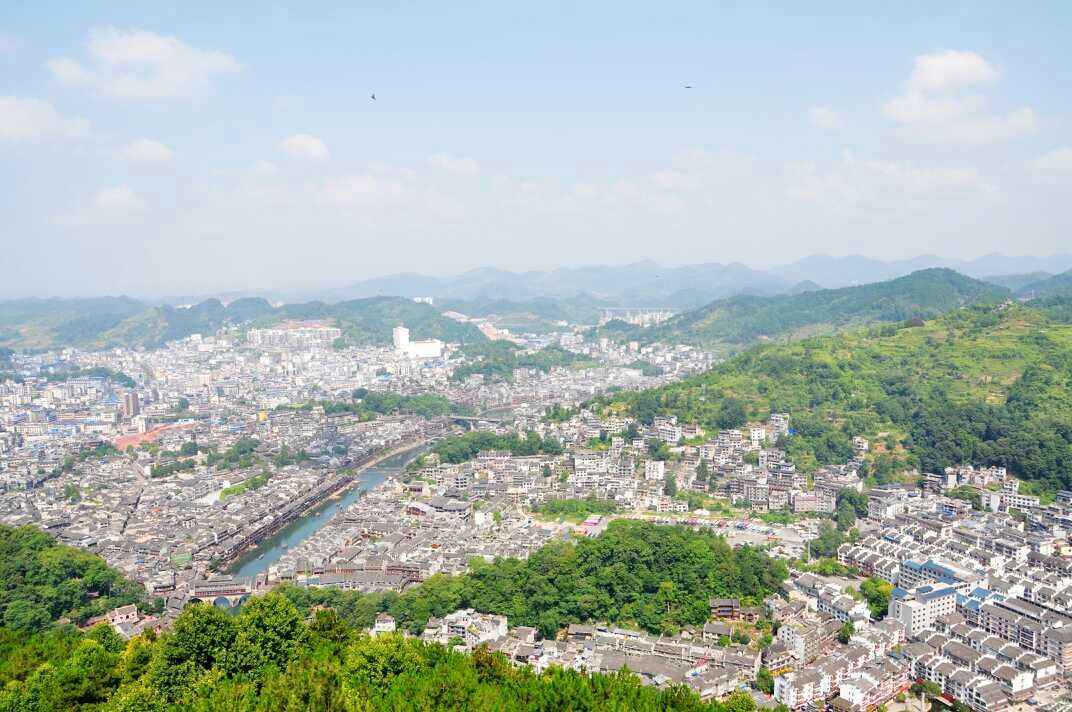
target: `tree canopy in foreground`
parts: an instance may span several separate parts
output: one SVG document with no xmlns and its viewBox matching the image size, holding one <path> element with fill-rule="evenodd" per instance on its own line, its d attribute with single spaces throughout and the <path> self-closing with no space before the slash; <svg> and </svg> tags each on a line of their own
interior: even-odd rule
<svg viewBox="0 0 1072 712">
<path fill-rule="evenodd" d="M 307 620 L 283 594 L 271 593 L 249 601 L 236 617 L 203 603 L 183 611 L 171 630 L 159 635 L 148 633 L 125 642 L 104 625 L 82 635 L 66 627 L 18 640 L 0 630 L 0 641 L 5 653 L 0 671 L 0 709 L 45 712 L 97 709 L 144 712 L 190 710 L 241 712 L 259 710 L 572 710 L 613 710 L 705 712 L 750 712 L 756 708 L 748 694 L 736 693 L 726 701 L 702 703 L 696 694 L 678 685 L 662 689 L 643 686 L 637 677 L 626 670 L 613 675 L 587 674 L 552 667 L 541 674 L 511 665 L 503 655 L 481 648 L 469 655 L 394 634 L 371 638 L 343 622 L 333 610 L 321 609 Z"/>
</svg>

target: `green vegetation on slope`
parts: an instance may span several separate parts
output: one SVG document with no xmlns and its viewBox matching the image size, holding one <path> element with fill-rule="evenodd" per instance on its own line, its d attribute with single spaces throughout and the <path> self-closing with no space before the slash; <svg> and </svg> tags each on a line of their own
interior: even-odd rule
<svg viewBox="0 0 1072 712">
<path fill-rule="evenodd" d="M 1009 274 L 986 276 L 981 278 L 983 281 L 1003 287 L 1015 293 L 1019 293 L 1021 289 L 1031 284 L 1045 280 L 1053 276 L 1051 272 L 1037 271 L 1036 272 L 1017 274 Z"/>
<path fill-rule="evenodd" d="M 1029 301 L 1029 305 L 1036 309 L 1052 321 L 1064 324 L 1072 324 L 1072 294 L 1065 296 L 1057 296 Z"/>
<path fill-rule="evenodd" d="M 512 380 L 514 370 L 520 368 L 529 368 L 546 372 L 555 367 L 580 367 L 596 364 L 583 355 L 559 347 L 551 346 L 532 353 L 522 353 L 520 347 L 510 342 L 499 340 L 467 345 L 462 352 L 470 362 L 455 369 L 452 375 L 452 380 L 461 381 L 475 374 L 483 375 L 486 380 Z"/>
<path fill-rule="evenodd" d="M 1045 489 L 1072 488 L 1072 327 L 1052 323 L 1036 310 L 1016 304 L 1007 308 L 979 306 L 955 310 L 922 325 L 889 325 L 788 344 L 758 346 L 696 377 L 651 391 L 622 393 L 596 400 L 594 406 L 610 411 L 631 413 L 646 421 L 660 412 L 716 428 L 726 402 L 744 404 L 749 420 L 765 420 L 771 412 L 789 412 L 797 432 L 786 444 L 800 467 L 843 461 L 849 437 L 860 434 L 872 439 L 872 473 L 880 477 L 910 465 L 928 471 L 962 463 L 1004 465 L 1017 475 L 1040 481 Z"/>
<path fill-rule="evenodd" d="M 616 305 L 612 302 L 607 302 L 585 294 L 579 294 L 573 297 L 545 297 L 517 300 L 478 297 L 470 299 L 447 299 L 442 302 L 442 307 L 475 317 L 484 317 L 495 316 L 497 322 L 509 326 L 516 325 L 521 328 L 528 326 L 545 326 L 557 321 L 567 321 L 572 323 L 593 324 L 597 322 L 602 308 Z"/>
<path fill-rule="evenodd" d="M 408 414 L 429 417 L 441 416 L 459 412 L 458 408 L 445 397 L 437 394 L 401 395 L 395 393 L 370 391 L 366 389 L 356 389 L 353 394 L 354 398 L 359 400 L 364 407 L 377 414 L 387 415 Z"/>
<path fill-rule="evenodd" d="M 532 512 L 552 517 L 561 517 L 576 521 L 582 520 L 593 514 L 612 514 L 617 512 L 621 509 L 617 502 L 611 499 L 598 498 L 594 494 L 584 498 L 572 498 L 548 500 L 532 507 Z"/>
<path fill-rule="evenodd" d="M 446 397 L 436 394 L 402 395 L 391 392 L 376 392 L 363 388 L 353 390 L 351 399 L 329 401 L 309 402 L 299 405 L 279 405 L 276 410 L 311 410 L 316 405 L 320 405 L 327 415 L 345 414 L 358 416 L 363 420 L 372 420 L 378 415 L 396 415 L 401 414 L 416 415 L 428 418 L 453 414 L 465 414 L 468 410 L 465 406 L 453 403 Z"/>
<path fill-rule="evenodd" d="M 432 446 L 431 451 L 439 456 L 444 462 L 455 464 L 474 459 L 482 450 L 493 450 L 508 451 L 514 456 L 522 457 L 542 454 L 553 455 L 561 454 L 562 447 L 558 440 L 550 437 L 544 439 L 534 432 L 529 432 L 524 437 L 515 432 L 502 435 L 487 431 L 474 431 L 439 440 Z"/>
<path fill-rule="evenodd" d="M 274 592 L 248 601 L 236 617 L 205 604 L 190 607 L 179 616 L 171 630 L 161 635 L 145 634 L 125 642 L 104 625 L 82 635 L 70 630 L 20 639 L 0 632 L 0 651 L 6 653 L 0 666 L 0 709 L 52 712 L 106 708 L 118 712 L 154 712 L 172 709 L 239 712 L 273 710 L 337 710 L 348 712 L 379 710 L 610 710 L 714 712 L 752 712 L 756 705 L 746 693 L 736 693 L 725 702 L 702 703 L 696 694 L 678 686 L 660 690 L 642 685 L 638 677 L 625 671 L 613 675 L 585 674 L 554 667 L 541 674 L 511 665 L 505 657 L 482 648 L 468 655 L 394 634 L 370 638 L 344 623 L 333 610 L 320 610 L 307 622 L 287 597 Z"/>
<path fill-rule="evenodd" d="M 967 277 L 951 270 L 934 268 L 920 271 L 893 280 L 858 286 L 769 297 L 743 295 L 716 301 L 706 306 L 680 314 L 655 327 L 617 332 L 619 337 L 674 343 L 722 344 L 731 349 L 762 339 L 789 340 L 875 322 L 899 322 L 907 320 L 931 318 L 947 310 L 967 304 L 996 303 L 1010 296 L 1006 289 Z"/>
<path fill-rule="evenodd" d="M 391 343 L 391 330 L 400 324 L 406 324 L 415 340 L 437 338 L 450 343 L 469 343 L 486 341 L 486 337 L 472 324 L 458 322 L 443 316 L 435 307 L 399 297 L 373 297 L 330 304 L 319 302 L 283 305 L 260 323 L 275 323 L 290 319 L 313 319 L 332 320 L 343 332 L 345 338 L 358 345 Z"/>
<path fill-rule="evenodd" d="M 55 345 L 74 344 L 89 340 L 121 323 L 125 319 L 145 310 L 145 306 L 136 300 L 127 297 L 82 299 L 24 299 L 0 302 L 0 344 L 14 348 L 31 349 L 47 348 Z"/>
<path fill-rule="evenodd" d="M 55 621 L 64 618 L 79 623 L 121 605 L 138 603 L 145 607 L 144 591 L 136 584 L 129 581 L 94 554 L 55 542 L 52 537 L 32 527 L 11 528 L 0 526 L 0 624 L 10 630 L 25 633 L 46 629 Z"/>
<path fill-rule="evenodd" d="M 673 633 L 688 625 L 701 625 L 708 620 L 710 597 L 734 597 L 755 605 L 777 588 L 787 575 L 786 565 L 754 547 L 731 548 L 722 537 L 677 526 L 662 526 L 635 520 L 615 520 L 599 537 L 582 539 L 577 544 L 553 543 L 542 547 L 525 560 L 499 559 L 490 564 L 475 560 L 470 574 L 459 576 L 435 576 L 401 594 L 363 594 L 324 589 L 284 588 L 285 593 L 304 608 L 319 604 L 332 605 L 353 625 L 370 626 L 377 612 L 389 611 L 401 627 L 416 633 L 423 629 L 429 616 L 440 616 L 462 607 L 508 616 L 510 625 L 536 626 L 547 637 L 574 622 L 607 622 L 639 627 L 653 633 Z"/>
<path fill-rule="evenodd" d="M 1031 298 L 1064 297 L 1072 297 L 1072 269 L 1028 284 L 1019 288 L 1016 293 L 1020 296 Z"/>
<path fill-rule="evenodd" d="M 225 307 L 218 299 L 210 299 L 186 308 L 177 308 L 166 306 L 149 309 L 121 323 L 114 328 L 99 335 L 95 345 L 112 346 L 156 346 L 197 333 L 210 336 L 223 326 L 240 324 L 273 313 L 273 308 L 266 300 L 258 298 L 247 298 L 234 301 Z"/>
<path fill-rule="evenodd" d="M 485 340 L 477 327 L 445 318 L 432 306 L 397 297 L 377 297 L 330 304 L 314 302 L 273 307 L 262 298 L 239 299 L 225 306 L 218 299 L 210 299 L 187 308 L 149 307 L 135 300 L 124 297 L 116 298 L 59 300 L 22 300 L 0 303 L 0 345 L 20 349 L 43 349 L 67 346 L 90 348 L 122 347 L 153 347 L 197 333 L 210 334 L 225 326 L 252 323 L 259 326 L 271 326 L 287 320 L 322 320 L 337 325 L 351 344 L 388 344 L 391 340 L 391 329 L 404 322 L 417 338 L 438 338 L 450 342 L 476 342 Z"/>
</svg>

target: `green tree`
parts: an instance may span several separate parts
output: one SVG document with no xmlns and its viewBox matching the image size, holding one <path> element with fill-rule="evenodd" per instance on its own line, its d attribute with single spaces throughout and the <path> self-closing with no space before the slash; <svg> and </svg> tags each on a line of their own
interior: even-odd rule
<svg viewBox="0 0 1072 712">
<path fill-rule="evenodd" d="M 678 493 L 678 486 L 675 478 L 672 474 L 668 473 L 664 477 L 664 486 L 663 490 L 665 495 L 672 497 Z"/>
<path fill-rule="evenodd" d="M 855 627 L 852 621 L 846 621 L 839 630 L 837 637 L 842 644 L 848 644 L 851 640 L 855 632 Z"/>
<path fill-rule="evenodd" d="M 151 664 L 149 673 L 153 685 L 170 701 L 174 701 L 189 693 L 191 684 L 202 674 L 224 660 L 235 640 L 235 622 L 232 617 L 211 605 L 202 603 L 188 606 L 176 620 L 169 634 L 164 638 L 158 654 Z"/>
<path fill-rule="evenodd" d="M 418 670 L 422 664 L 420 649 L 410 644 L 399 634 L 389 634 L 370 638 L 362 638 L 355 642 L 347 651 L 347 658 L 344 668 L 344 674 L 349 687 L 354 688 L 379 689 L 388 686 L 395 678 Z"/>
<path fill-rule="evenodd" d="M 20 599 L 12 602 L 5 607 L 3 618 L 3 624 L 6 628 L 24 633 L 31 633 L 43 630 L 51 624 L 51 617 L 47 609 L 29 600 Z"/>
<path fill-rule="evenodd" d="M 889 602 L 892 592 L 892 585 L 881 578 L 872 576 L 860 583 L 860 590 L 867 602 L 872 617 L 878 621 L 887 615 Z"/>
<path fill-rule="evenodd" d="M 297 653 L 304 643 L 308 632 L 297 609 L 291 601 L 280 593 L 270 593 L 250 599 L 243 605 L 235 626 L 235 636 L 226 660 L 226 666 L 233 673 L 243 673 L 262 682 L 270 669 L 282 670 Z"/>
<path fill-rule="evenodd" d="M 756 688 L 761 691 L 769 695 L 774 693 L 774 679 L 769 669 L 764 666 L 760 668 L 759 672 L 756 677 Z"/>
<path fill-rule="evenodd" d="M 729 429 L 738 428 L 746 424 L 747 420 L 747 412 L 745 403 L 737 398 L 729 397 L 722 400 L 719 406 L 719 414 L 717 419 L 717 423 L 720 428 Z"/>
</svg>

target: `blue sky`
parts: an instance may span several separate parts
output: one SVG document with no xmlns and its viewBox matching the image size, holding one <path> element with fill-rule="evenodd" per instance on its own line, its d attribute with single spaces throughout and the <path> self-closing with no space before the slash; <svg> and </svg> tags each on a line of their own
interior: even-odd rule
<svg viewBox="0 0 1072 712">
<path fill-rule="evenodd" d="M 151 4 L 38 2 L 0 8 L 0 247 L 10 264 L 0 295 L 197 292 L 334 285 L 389 272 L 449 273 L 486 265 L 522 270 L 651 259 L 668 264 L 738 261 L 765 267 L 817 252 L 903 257 L 924 253 L 969 257 L 988 253 L 1047 254 L 1068 250 L 1072 172 L 1067 4 L 910 3 L 864 12 L 855 4 L 541 3 L 518 9 L 509 3 L 342 3 L 277 5 L 184 2 L 168 9 Z"/>
</svg>

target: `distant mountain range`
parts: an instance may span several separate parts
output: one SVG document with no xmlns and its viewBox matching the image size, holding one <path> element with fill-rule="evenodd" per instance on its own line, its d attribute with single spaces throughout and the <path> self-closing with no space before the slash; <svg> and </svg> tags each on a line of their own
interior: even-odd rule
<svg viewBox="0 0 1072 712">
<path fill-rule="evenodd" d="M 472 341 L 484 338 L 474 326 L 443 317 L 442 312 L 451 309 L 472 316 L 497 316 L 499 323 L 516 331 L 539 332 L 554 328 L 554 321 L 595 324 L 603 308 L 627 306 L 669 308 L 681 313 L 665 324 L 646 330 L 612 322 L 601 333 L 646 341 L 660 339 L 738 347 L 757 339 L 789 339 L 857 324 L 929 317 L 954 306 L 1006 298 L 1063 300 L 1046 307 L 1063 313 L 1072 294 L 1072 254 L 1045 258 L 992 255 L 968 261 L 926 257 L 889 263 L 860 256 L 834 257 L 816 255 L 769 271 L 756 270 L 740 264 L 705 264 L 668 268 L 649 261 L 623 266 L 586 267 L 518 273 L 486 268 L 444 278 L 411 274 L 382 277 L 319 293 L 319 299 L 273 305 L 261 297 L 227 295 L 232 299 L 180 299 L 177 304 L 143 301 L 124 296 L 81 299 L 21 299 L 0 303 L 0 348 L 39 349 L 68 346 L 99 348 L 115 346 L 154 346 L 195 333 L 212 333 L 223 325 L 240 323 L 271 324 L 286 319 L 327 319 L 339 325 L 352 343 L 388 343 L 392 326 L 405 321 L 417 337 Z M 436 305 L 416 304 L 411 297 L 434 296 Z"/>
<path fill-rule="evenodd" d="M 594 266 L 518 273 L 490 268 L 476 269 L 457 276 L 440 278 L 414 274 L 395 275 L 362 281 L 341 289 L 330 290 L 316 296 L 327 301 L 391 294 L 410 297 L 431 296 L 438 299 L 461 300 L 487 299 L 521 301 L 548 298 L 562 299 L 584 295 L 615 305 L 689 308 L 717 298 L 740 293 L 776 294 L 792 286 L 779 277 L 738 264 L 702 264 L 679 267 L 664 267 L 650 260 L 623 266 Z"/>
<path fill-rule="evenodd" d="M 632 327 L 621 322 L 610 322 L 599 332 L 622 340 L 636 340 L 644 342 L 692 343 L 737 350 L 758 340 L 790 340 L 867 324 L 931 318 L 945 311 L 968 304 L 997 303 L 1012 296 L 1010 291 L 1002 287 L 965 276 L 949 269 L 931 268 L 894 279 L 865 285 L 822 290 L 805 290 L 798 293 L 765 297 L 749 295 L 740 295 L 716 301 L 697 309 L 686 311 L 657 326 L 646 328 Z"/>
<path fill-rule="evenodd" d="M 444 317 L 437 308 L 402 297 L 378 297 L 334 303 L 310 302 L 274 307 L 262 298 L 238 299 L 226 305 L 216 299 L 209 299 L 189 307 L 151 306 L 128 297 L 83 299 L 28 299 L 0 302 L 0 347 L 27 350 L 39 350 L 70 346 L 84 348 L 153 347 L 197 333 L 212 334 L 223 326 L 247 323 L 267 327 L 288 320 L 322 320 L 339 326 L 348 342 L 359 344 L 388 344 L 394 326 L 404 322 L 416 338 L 438 338 L 452 342 L 482 341 L 486 338 L 475 326 Z"/>
<path fill-rule="evenodd" d="M 600 307 L 653 307 L 687 311 L 715 300 L 741 294 L 772 295 L 843 287 L 885 281 L 928 268 L 946 268 L 1014 290 L 1072 268 L 1072 253 L 1041 257 L 993 254 L 970 260 L 952 259 L 927 255 L 904 260 L 885 261 L 858 255 L 841 256 L 813 255 L 776 268 L 758 269 L 739 263 L 707 263 L 670 267 L 648 260 L 620 266 L 588 266 L 540 271 L 516 272 L 485 266 L 453 276 L 432 276 L 416 273 L 401 273 L 361 280 L 347 286 L 285 292 L 276 290 L 219 292 L 197 296 L 174 296 L 141 300 L 150 305 L 191 305 L 215 297 L 226 304 L 240 298 L 263 297 L 276 304 L 315 301 L 332 303 L 378 296 L 433 297 L 439 302 L 498 302 L 510 312 L 520 311 L 508 302 L 532 306 L 546 313 L 549 300 L 578 299 Z"/>
<path fill-rule="evenodd" d="M 399 274 L 365 280 L 340 288 L 304 295 L 328 302 L 381 295 L 433 297 L 440 300 L 489 300 L 524 302 L 533 300 L 573 298 L 583 295 L 605 306 L 656 307 L 683 310 L 699 307 L 714 300 L 742 294 L 766 296 L 867 284 L 901 277 L 923 269 L 944 268 L 978 279 L 986 278 L 1015 291 L 1026 284 L 1072 268 L 1072 253 L 1045 257 L 992 255 L 969 260 L 922 256 L 906 260 L 884 261 L 857 255 L 838 257 L 815 255 L 766 271 L 738 263 L 709 263 L 667 268 L 649 260 L 622 266 L 597 266 L 557 269 L 549 271 L 514 272 L 492 268 L 475 269 L 456 276 L 436 277 L 418 274 Z M 1027 281 L 1004 283 L 1005 276 L 1022 277 Z"/>
<path fill-rule="evenodd" d="M 863 284 L 893 279 L 924 269 L 937 268 L 949 269 L 980 280 L 989 276 L 1020 275 L 1036 272 L 1052 274 L 1072 269 L 1072 254 L 1061 254 L 1048 257 L 1014 256 L 992 254 L 969 260 L 953 259 L 927 255 L 904 260 L 884 261 L 857 255 L 838 257 L 814 255 L 769 271 L 790 283 L 811 280 L 826 288 L 833 288 Z"/>
</svg>

